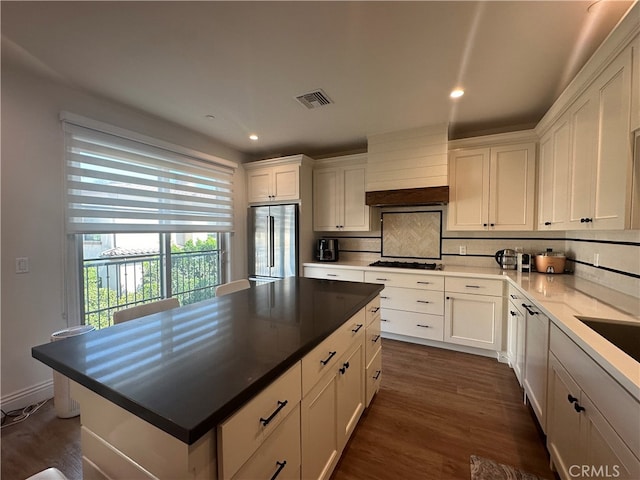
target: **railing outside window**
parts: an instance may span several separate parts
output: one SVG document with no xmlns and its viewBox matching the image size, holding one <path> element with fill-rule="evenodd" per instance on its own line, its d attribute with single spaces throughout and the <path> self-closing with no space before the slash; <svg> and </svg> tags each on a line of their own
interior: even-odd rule
<svg viewBox="0 0 640 480">
<path fill-rule="evenodd" d="M 165 254 L 130 255 L 126 257 L 83 259 L 84 323 L 99 329 L 113 324 L 113 313 L 118 310 L 172 296 L 178 298 L 182 306 L 215 297 L 215 286 L 222 283 L 220 276 L 221 249 L 180 252 L 169 252 Z M 165 271 L 164 266 L 168 264 L 172 267 Z"/>
</svg>

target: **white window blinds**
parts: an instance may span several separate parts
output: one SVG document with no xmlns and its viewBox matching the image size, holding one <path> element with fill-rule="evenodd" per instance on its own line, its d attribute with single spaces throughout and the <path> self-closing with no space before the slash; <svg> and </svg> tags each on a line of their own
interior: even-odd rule
<svg viewBox="0 0 640 480">
<path fill-rule="evenodd" d="M 67 233 L 172 232 L 228 232 L 233 230 L 233 163 L 221 159 L 217 162 L 197 157 L 182 147 L 169 145 L 160 141 L 150 142 L 148 138 L 133 133 L 123 136 L 72 123 L 66 117 L 63 121 L 66 137 Z M 111 127 L 119 133 L 124 131 Z M 145 139 L 140 142 L 135 137 Z"/>
</svg>

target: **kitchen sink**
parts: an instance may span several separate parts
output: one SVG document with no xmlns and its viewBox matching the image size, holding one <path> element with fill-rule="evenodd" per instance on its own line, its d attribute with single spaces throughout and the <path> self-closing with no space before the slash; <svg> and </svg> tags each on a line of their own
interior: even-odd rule
<svg viewBox="0 0 640 480">
<path fill-rule="evenodd" d="M 576 316 L 576 318 L 600 335 L 640 363 L 640 323 L 623 322 L 618 320 Z"/>
</svg>

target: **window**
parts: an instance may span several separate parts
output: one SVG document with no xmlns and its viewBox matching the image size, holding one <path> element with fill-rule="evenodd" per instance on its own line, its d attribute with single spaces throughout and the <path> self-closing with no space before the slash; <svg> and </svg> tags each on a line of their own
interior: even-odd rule
<svg viewBox="0 0 640 480">
<path fill-rule="evenodd" d="M 78 304 L 82 322 L 101 328 L 111 324 L 113 311 L 171 296 L 178 297 L 183 305 L 214 296 L 214 287 L 222 281 L 222 252 L 233 229 L 233 177 L 236 167 L 235 163 L 64 112 L 62 118 L 65 132 L 67 212 L 66 230 L 71 241 L 77 246 L 79 269 L 79 299 L 72 298 L 72 304 Z"/>
<path fill-rule="evenodd" d="M 173 296 L 179 299 L 181 306 L 215 297 L 215 286 L 222 283 L 222 255 L 226 239 L 226 234 L 208 233 L 182 233 L 178 234 L 144 233 L 140 234 L 101 234 L 99 242 L 83 240 L 81 249 L 83 313 L 84 324 L 89 324 L 98 329 L 111 326 L 113 313 L 120 309 Z"/>
</svg>

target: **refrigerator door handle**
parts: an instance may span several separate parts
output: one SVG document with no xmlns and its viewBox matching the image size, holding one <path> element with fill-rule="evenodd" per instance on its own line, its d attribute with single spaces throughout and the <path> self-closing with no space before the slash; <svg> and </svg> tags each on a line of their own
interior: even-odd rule
<svg viewBox="0 0 640 480">
<path fill-rule="evenodd" d="M 270 215 L 268 216 L 269 226 L 269 266 L 274 268 L 275 264 L 275 243 L 274 239 L 275 233 L 275 217 Z"/>
</svg>

